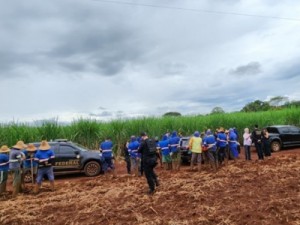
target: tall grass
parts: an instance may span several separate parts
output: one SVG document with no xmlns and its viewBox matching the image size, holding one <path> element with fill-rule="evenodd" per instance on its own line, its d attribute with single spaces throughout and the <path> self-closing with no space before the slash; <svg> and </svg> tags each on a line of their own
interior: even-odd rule
<svg viewBox="0 0 300 225">
<path fill-rule="evenodd" d="M 260 127 L 264 127 L 268 125 L 281 124 L 287 124 L 300 126 L 300 109 L 295 107 L 287 109 L 262 112 L 254 112 L 250 113 L 240 112 L 220 114 L 216 114 L 204 116 L 200 115 L 196 116 L 166 117 L 147 117 L 128 120 L 120 119 L 109 122 L 101 122 L 94 120 L 81 119 L 73 121 L 70 125 L 60 125 L 57 120 L 44 122 L 40 125 L 32 126 L 20 123 L 0 124 L 0 145 L 6 144 L 10 146 L 14 145 L 18 140 L 22 140 L 26 143 L 43 140 L 53 140 L 57 138 L 65 138 L 79 143 L 91 149 L 99 149 L 99 143 L 109 136 L 115 144 L 115 153 L 119 154 L 122 146 L 128 140 L 131 135 L 138 135 L 143 131 L 147 132 L 150 137 L 159 137 L 167 131 L 171 132 L 175 130 L 183 135 L 190 135 L 197 130 L 201 132 L 209 128 L 213 130 L 222 126 L 227 129 L 236 127 L 241 137 L 245 127 L 249 127 L 251 131 L 256 123 Z"/>
<path fill-rule="evenodd" d="M 67 138 L 71 140 L 79 143 L 91 149 L 97 148 L 96 147 L 99 141 L 100 133 L 100 129 L 99 125 L 96 120 L 87 120 L 81 119 L 79 120 L 74 122 L 69 126 Z"/>
</svg>

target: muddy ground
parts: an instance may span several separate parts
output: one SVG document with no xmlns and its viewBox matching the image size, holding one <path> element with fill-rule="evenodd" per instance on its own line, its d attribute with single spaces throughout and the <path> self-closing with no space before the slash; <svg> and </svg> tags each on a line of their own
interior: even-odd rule
<svg viewBox="0 0 300 225">
<path fill-rule="evenodd" d="M 179 172 L 165 171 L 158 166 L 156 171 L 160 178 L 161 184 L 153 196 L 148 196 L 145 177 L 128 176 L 125 171 L 125 165 L 123 161 L 117 162 L 118 178 L 112 179 L 111 174 L 107 176 L 101 175 L 91 178 L 80 175 L 63 177 L 56 176 L 56 192 L 50 192 L 48 181 L 44 182 L 40 194 L 36 195 L 31 193 L 32 184 L 27 185 L 28 193 L 21 194 L 15 199 L 11 199 L 11 186 L 8 187 L 9 193 L 0 197 L 0 224 L 131 224 L 167 224 L 171 225 L 188 224 L 270 224 L 300 224 L 300 149 L 292 149 L 273 154 L 272 158 L 259 163 L 255 159 L 255 152 L 252 162 L 245 162 L 243 157 L 236 163 L 230 161 L 228 166 L 220 168 L 217 173 L 211 173 L 209 165 L 204 165 L 201 172 L 190 171 L 189 166 L 183 166 Z"/>
</svg>

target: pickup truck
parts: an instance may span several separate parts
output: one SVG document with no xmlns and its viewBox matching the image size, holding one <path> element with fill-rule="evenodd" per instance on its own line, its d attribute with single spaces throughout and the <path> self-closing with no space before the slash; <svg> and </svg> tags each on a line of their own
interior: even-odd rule
<svg viewBox="0 0 300 225">
<path fill-rule="evenodd" d="M 283 148 L 288 147 L 300 146 L 300 128 L 295 126 L 289 125 L 272 125 L 272 126 L 265 127 L 269 133 L 269 139 L 272 151 L 275 152 L 279 151 Z"/>
</svg>

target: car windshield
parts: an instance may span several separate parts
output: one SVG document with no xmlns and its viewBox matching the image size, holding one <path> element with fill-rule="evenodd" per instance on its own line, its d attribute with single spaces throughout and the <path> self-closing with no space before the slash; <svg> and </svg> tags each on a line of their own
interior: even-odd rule
<svg viewBox="0 0 300 225">
<path fill-rule="evenodd" d="M 82 151 L 87 151 L 89 150 L 85 147 L 77 143 L 72 142 L 72 144 L 73 144 L 77 147 Z"/>
<path fill-rule="evenodd" d="M 188 146 L 189 142 L 189 139 L 182 139 L 181 142 L 182 140 L 181 145 L 182 146 Z"/>
</svg>

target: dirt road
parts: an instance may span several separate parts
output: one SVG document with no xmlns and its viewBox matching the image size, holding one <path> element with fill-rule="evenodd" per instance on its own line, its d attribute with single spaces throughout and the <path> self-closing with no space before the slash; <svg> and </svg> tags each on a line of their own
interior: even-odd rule
<svg viewBox="0 0 300 225">
<path fill-rule="evenodd" d="M 256 153 L 252 153 L 253 158 L 252 162 L 245 162 L 242 155 L 238 163 L 231 161 L 228 166 L 220 168 L 217 173 L 211 173 L 209 165 L 204 165 L 201 172 L 191 172 L 188 166 L 182 167 L 179 172 L 169 171 L 163 171 L 159 166 L 156 170 L 161 182 L 154 196 L 146 196 L 147 188 L 145 177 L 135 177 L 126 175 L 124 162 L 117 162 L 119 176 L 114 180 L 110 175 L 90 178 L 82 176 L 56 177 L 56 192 L 50 192 L 48 181 L 44 182 L 41 193 L 36 196 L 30 192 L 22 194 L 15 199 L 11 199 L 10 194 L 1 197 L 0 204 L 0 224 L 131 224 L 221 224 L 295 224 L 300 224 L 300 148 L 273 154 L 272 158 L 259 163 L 255 161 Z M 32 187 L 30 183 L 27 187 L 29 191 Z"/>
</svg>

